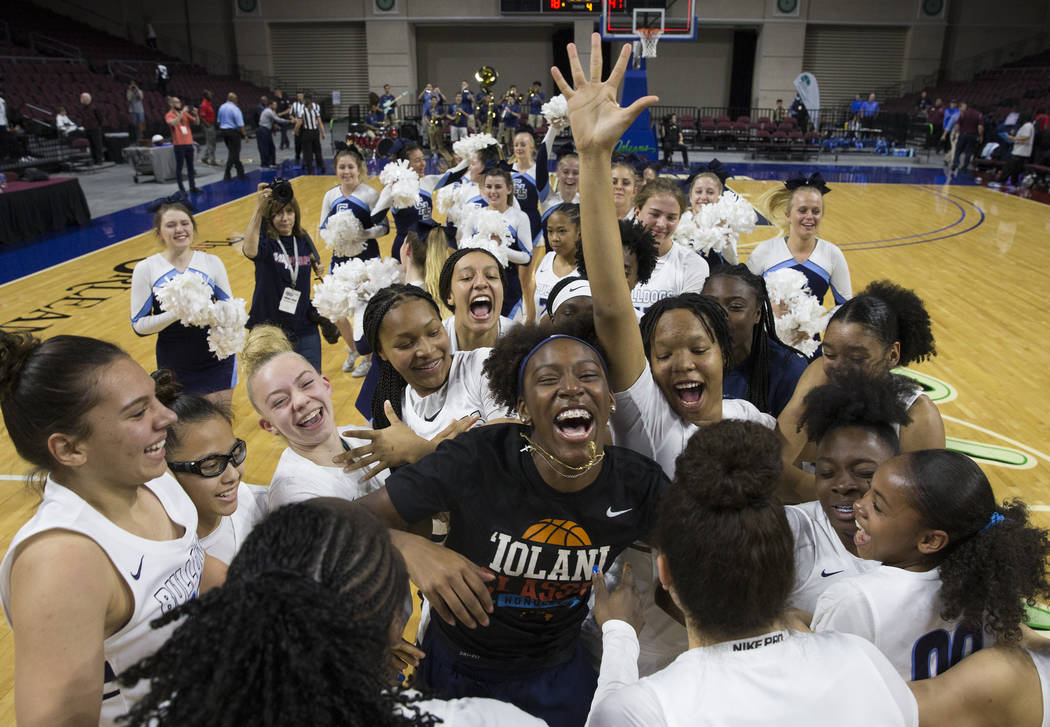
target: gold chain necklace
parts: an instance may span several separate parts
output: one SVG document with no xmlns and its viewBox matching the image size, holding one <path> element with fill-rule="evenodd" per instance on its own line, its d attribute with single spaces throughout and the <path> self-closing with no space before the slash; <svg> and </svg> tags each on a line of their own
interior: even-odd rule
<svg viewBox="0 0 1050 727">
<path fill-rule="evenodd" d="M 593 441 L 589 442 L 589 460 L 586 464 L 578 466 L 571 465 L 562 461 L 531 440 L 527 434 L 521 431 L 520 436 L 525 440 L 527 444 L 522 451 L 537 452 L 541 454 L 544 459 L 556 474 L 567 479 L 573 479 L 581 477 L 589 472 L 592 468 L 603 460 L 605 455 L 604 451 L 598 454 L 596 445 Z M 555 465 L 560 466 L 573 474 L 568 474 L 558 471 Z"/>
</svg>

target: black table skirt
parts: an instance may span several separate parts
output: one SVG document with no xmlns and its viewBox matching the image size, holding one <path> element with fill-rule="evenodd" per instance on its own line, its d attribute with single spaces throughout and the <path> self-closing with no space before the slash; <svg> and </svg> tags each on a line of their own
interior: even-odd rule
<svg viewBox="0 0 1050 727">
<path fill-rule="evenodd" d="M 37 183 L 16 182 L 7 184 L 7 191 L 0 193 L 0 245 L 15 244 L 40 235 L 61 230 L 70 225 L 86 225 L 90 220 L 90 213 L 78 178 L 63 178 Z"/>
</svg>

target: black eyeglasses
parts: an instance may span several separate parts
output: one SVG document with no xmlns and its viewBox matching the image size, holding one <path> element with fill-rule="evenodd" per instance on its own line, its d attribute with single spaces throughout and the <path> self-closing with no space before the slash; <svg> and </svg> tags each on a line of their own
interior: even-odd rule
<svg viewBox="0 0 1050 727">
<path fill-rule="evenodd" d="M 235 444 L 228 454 L 214 454 L 197 461 L 181 462 L 168 462 L 169 469 L 174 472 L 190 473 L 209 478 L 221 475 L 231 462 L 235 467 L 241 465 L 246 457 L 246 442 L 240 439 L 236 439 Z"/>
</svg>

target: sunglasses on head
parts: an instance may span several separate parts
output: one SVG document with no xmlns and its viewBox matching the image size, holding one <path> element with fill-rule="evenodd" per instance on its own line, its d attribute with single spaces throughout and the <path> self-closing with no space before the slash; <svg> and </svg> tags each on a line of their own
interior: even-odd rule
<svg viewBox="0 0 1050 727">
<path fill-rule="evenodd" d="M 215 477 L 221 475 L 231 463 L 236 467 L 242 464 L 246 457 L 246 444 L 244 440 L 236 439 L 234 445 L 227 454 L 213 454 L 197 461 L 175 462 L 168 462 L 169 469 L 173 472 L 190 473 L 205 477 Z"/>
</svg>

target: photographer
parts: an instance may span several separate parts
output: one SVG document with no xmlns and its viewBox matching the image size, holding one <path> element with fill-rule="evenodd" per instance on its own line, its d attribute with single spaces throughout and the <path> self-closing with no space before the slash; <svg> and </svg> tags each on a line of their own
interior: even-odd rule
<svg viewBox="0 0 1050 727">
<path fill-rule="evenodd" d="M 259 183 L 256 206 L 245 232 L 242 253 L 253 262 L 255 286 L 248 321 L 249 328 L 265 323 L 277 325 L 284 330 L 295 350 L 307 359 L 320 373 L 321 369 L 321 345 L 316 316 L 311 303 L 311 270 L 321 276 L 321 261 L 313 242 L 301 226 L 301 212 L 290 183 L 278 177 L 272 184 Z"/>
<path fill-rule="evenodd" d="M 137 143 L 139 139 L 143 137 L 145 133 L 145 117 L 143 99 L 143 93 L 133 79 L 128 85 L 126 96 L 130 120 L 133 131 L 132 140 L 132 144 Z"/>
<path fill-rule="evenodd" d="M 169 110 L 164 118 L 171 130 L 172 140 L 176 166 L 176 177 L 179 191 L 185 191 L 182 180 L 182 170 L 185 163 L 189 182 L 190 192 L 195 194 L 202 192 L 195 186 L 194 152 L 194 141 L 190 127 L 191 123 L 199 123 L 199 118 L 194 108 L 188 106 L 184 107 L 179 97 L 175 96 L 168 96 Z"/>
</svg>

